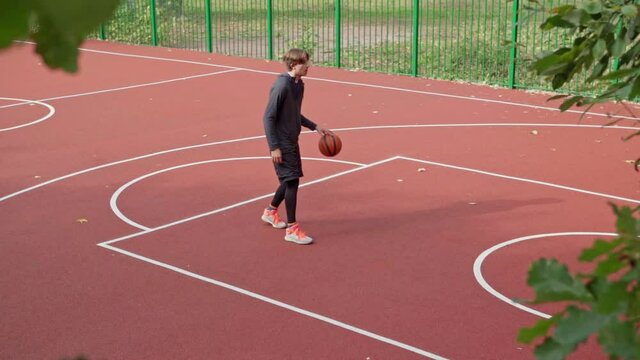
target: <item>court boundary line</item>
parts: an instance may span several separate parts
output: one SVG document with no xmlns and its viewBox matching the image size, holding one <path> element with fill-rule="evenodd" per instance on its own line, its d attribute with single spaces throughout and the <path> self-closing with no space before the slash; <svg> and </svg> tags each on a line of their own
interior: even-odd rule
<svg viewBox="0 0 640 360">
<path fill-rule="evenodd" d="M 205 147 L 255 140 L 265 138 L 265 135 L 253 136 L 185 146 L 173 148 L 145 154 L 100 165 L 93 167 L 80 170 L 61 176 L 46 181 L 17 191 L 0 197 L 0 202 L 2 202 L 25 193 L 80 175 L 110 167 L 166 154 Z M 634 127 L 618 126 L 568 124 L 525 123 L 483 123 L 475 124 L 472 123 L 468 124 L 427 124 L 395 125 L 368 126 L 333 129 L 334 132 L 346 131 L 369 130 L 402 129 L 410 128 L 455 127 L 561 127 L 587 129 L 616 130 L 638 130 Z M 305 131 L 301 134 L 309 134 L 314 133 L 311 131 Z"/>
<path fill-rule="evenodd" d="M 365 83 L 344 81 L 310 76 L 306 76 L 305 79 L 340 84 L 404 92 L 463 100 L 476 101 L 520 107 L 530 108 L 555 112 L 560 112 L 559 108 L 515 102 L 460 95 L 455 95 L 430 91 L 414 90 L 412 89 Z M 281 72 L 276 72 L 239 67 L 205 62 L 186 60 L 164 57 L 153 56 L 84 48 L 78 48 L 78 50 L 87 52 L 117 56 L 171 62 L 213 67 L 219 67 L 249 72 L 266 74 L 271 75 L 277 75 Z M 564 112 L 569 113 L 582 114 L 601 117 L 624 119 L 640 122 L 639 118 L 631 116 L 610 114 L 594 112 L 586 112 L 569 109 Z M 17 41 L 26 44 L 35 45 L 35 43 L 26 41 Z M 214 56 L 219 56 L 223 54 L 211 54 Z M 482 84 L 472 84 L 479 87 Z M 386 74 L 384 73 L 373 73 L 376 74 Z M 426 78 L 426 80 L 435 80 Z M 194 52 L 193 50 L 187 50 Z"/>
<path fill-rule="evenodd" d="M 199 78 L 208 77 L 239 71 L 239 69 L 232 69 L 228 70 L 224 70 L 220 71 L 194 75 L 183 77 L 169 79 L 153 82 L 137 84 L 114 88 L 99 90 L 88 92 L 41 99 L 36 101 L 29 101 L 22 103 L 0 106 L 0 110 L 2 109 L 26 105 L 32 103 L 36 103 L 46 101 L 50 101 L 80 97 L 99 94 L 108 93 L 127 90 L 144 87 L 170 83 L 189 80 Z"/>
</svg>

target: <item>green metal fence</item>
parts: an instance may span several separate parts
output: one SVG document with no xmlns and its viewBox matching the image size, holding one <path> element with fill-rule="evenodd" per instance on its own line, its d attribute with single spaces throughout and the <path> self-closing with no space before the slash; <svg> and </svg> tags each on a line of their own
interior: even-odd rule
<svg viewBox="0 0 640 360">
<path fill-rule="evenodd" d="M 526 69 L 537 52 L 554 48 L 570 39 L 567 34 L 542 32 L 538 27 L 542 22 L 544 14 L 524 9 L 527 0 L 165 0 L 123 0 L 121 5 L 110 22 L 101 27 L 95 36 L 102 39 L 128 43 L 191 49 L 238 56 L 275 59 L 291 47 L 300 47 L 309 51 L 315 64 L 361 70 L 483 83 L 515 88 L 548 89 L 546 85 Z M 546 5 L 551 6 L 575 2 L 575 0 L 547 0 Z M 590 90 L 569 85 L 569 89 L 576 93 Z"/>
</svg>

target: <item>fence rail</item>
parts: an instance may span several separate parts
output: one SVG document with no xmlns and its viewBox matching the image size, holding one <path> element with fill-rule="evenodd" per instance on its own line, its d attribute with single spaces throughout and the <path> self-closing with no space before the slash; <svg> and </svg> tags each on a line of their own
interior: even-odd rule
<svg viewBox="0 0 640 360">
<path fill-rule="evenodd" d="M 123 0 L 114 17 L 94 34 L 96 38 L 127 43 L 190 49 L 246 57 L 274 59 L 291 47 L 301 47 L 310 52 L 314 63 L 321 65 L 441 79 L 458 80 L 517 88 L 549 90 L 548 85 L 526 70 L 536 54 L 570 41 L 569 34 L 541 32 L 538 27 L 544 19 L 545 14 L 525 9 L 526 0 L 207 0 Z M 575 81 L 566 88 L 573 92 L 589 92 L 589 88 L 579 88 Z M 546 5 L 562 5 L 576 0 L 549 0 Z"/>
</svg>

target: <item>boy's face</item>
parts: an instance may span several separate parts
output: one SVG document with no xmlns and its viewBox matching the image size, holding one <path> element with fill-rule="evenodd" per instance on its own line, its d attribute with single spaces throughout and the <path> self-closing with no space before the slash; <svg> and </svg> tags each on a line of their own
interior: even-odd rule
<svg viewBox="0 0 640 360">
<path fill-rule="evenodd" d="M 303 63 L 301 63 L 294 65 L 291 71 L 292 72 L 294 76 L 299 77 L 306 76 L 309 68 L 311 65 L 310 61 L 308 59 Z"/>
</svg>

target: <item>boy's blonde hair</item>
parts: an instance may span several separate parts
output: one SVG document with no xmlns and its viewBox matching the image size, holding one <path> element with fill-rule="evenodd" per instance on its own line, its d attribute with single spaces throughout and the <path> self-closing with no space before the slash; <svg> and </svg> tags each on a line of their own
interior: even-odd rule
<svg viewBox="0 0 640 360">
<path fill-rule="evenodd" d="M 285 53 L 283 57 L 283 61 L 285 64 L 288 70 L 292 70 L 295 65 L 302 64 L 306 63 L 309 59 L 310 56 L 308 52 L 302 49 L 296 48 L 292 48 Z"/>
</svg>

